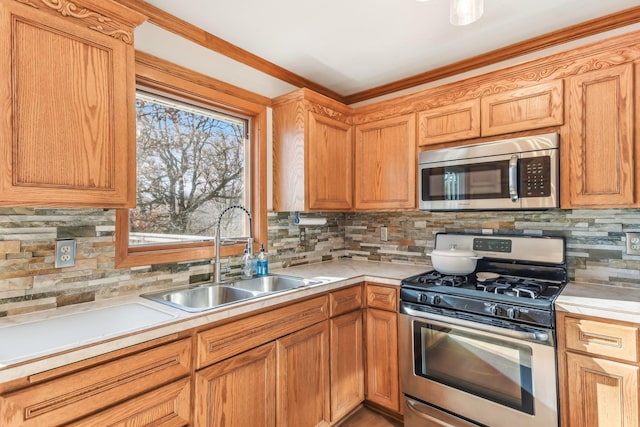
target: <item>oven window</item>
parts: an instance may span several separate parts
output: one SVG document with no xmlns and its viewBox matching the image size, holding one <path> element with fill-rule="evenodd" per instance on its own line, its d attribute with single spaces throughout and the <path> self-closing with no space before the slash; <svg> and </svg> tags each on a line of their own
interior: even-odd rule
<svg viewBox="0 0 640 427">
<path fill-rule="evenodd" d="M 469 333 L 455 329 L 440 327 L 414 321 L 415 374 L 426 378 L 529 414 L 533 414 L 532 375 L 532 351 L 530 347 L 505 341 L 495 338 Z"/>
<path fill-rule="evenodd" d="M 422 188 L 422 201 L 488 199 L 509 198 L 509 160 L 443 167 L 425 168 L 421 170 Z"/>
</svg>

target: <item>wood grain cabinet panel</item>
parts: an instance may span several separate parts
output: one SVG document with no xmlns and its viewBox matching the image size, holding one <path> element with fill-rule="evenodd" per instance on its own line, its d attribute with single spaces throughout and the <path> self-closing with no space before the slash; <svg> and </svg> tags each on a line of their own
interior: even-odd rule
<svg viewBox="0 0 640 427">
<path fill-rule="evenodd" d="M 638 337 L 639 331 L 638 327 L 610 323 L 593 320 L 569 317 L 565 317 L 564 324 L 566 332 L 566 345 L 567 349 L 574 350 L 607 357 L 619 359 L 631 362 L 639 362 L 639 354 Z"/>
<path fill-rule="evenodd" d="M 397 311 L 397 287 L 391 286 L 383 286 L 367 283 L 366 288 L 366 295 L 367 307 L 381 309 L 389 311 Z"/>
<path fill-rule="evenodd" d="M 348 414 L 364 401 L 363 332 L 362 310 L 358 310 L 330 319 L 330 369 L 331 391 L 331 421 L 335 422 Z"/>
<path fill-rule="evenodd" d="M 189 378 L 185 378 L 149 392 L 92 416 L 71 424 L 67 427 L 90 427 L 101 426 L 118 427 L 141 426 L 168 427 L 178 427 L 190 425 L 191 415 L 191 405 L 190 396 L 191 384 Z"/>
<path fill-rule="evenodd" d="M 567 394 L 568 400 L 568 427 L 638 427 L 640 421 L 639 416 L 639 387 L 640 367 L 628 365 L 612 361 L 569 353 L 567 359 L 568 386 L 572 392 Z"/>
<path fill-rule="evenodd" d="M 366 313 L 366 399 L 379 405 L 396 412 L 400 412 L 399 370 L 398 365 L 397 324 L 397 312 L 367 308 Z"/>
<path fill-rule="evenodd" d="M 489 136 L 552 126 L 562 125 L 564 120 L 563 99 L 563 80 L 555 80 L 547 83 L 516 89 L 482 97 L 481 104 L 482 136 Z"/>
<path fill-rule="evenodd" d="M 8 1 L 0 2 L 0 115 L 3 121 L 0 127 L 0 161 L 4 170 L 0 177 L 0 205 L 8 206 L 105 207 L 131 207 L 135 205 L 135 85 L 133 28 L 144 20 L 143 16 L 111 1 L 75 0 L 60 7 L 57 2 L 37 1 L 26 2 Z"/>
<path fill-rule="evenodd" d="M 416 179 L 417 151 L 415 131 L 415 113 L 355 126 L 355 188 L 354 193 L 356 209 L 375 210 L 412 209 L 416 207 Z"/>
<path fill-rule="evenodd" d="M 329 296 L 330 300 L 330 316 L 333 317 L 358 309 L 362 308 L 362 285 L 359 285 L 332 292 Z"/>
<path fill-rule="evenodd" d="M 197 372 L 195 378 L 195 427 L 229 427 L 241 426 L 264 427 L 276 427 L 275 405 L 276 383 L 276 346 L 274 342 L 245 352 L 213 365 Z"/>
<path fill-rule="evenodd" d="M 4 427 L 56 426 L 79 420 L 83 417 L 97 412 L 115 404 L 122 403 L 179 378 L 191 375 L 191 343 L 189 338 L 128 356 L 91 368 L 86 369 L 0 396 L 0 424 Z M 168 400 L 181 402 L 185 400 L 185 395 Z M 106 418 L 117 417 L 114 413 Z M 150 413 L 155 412 L 148 406 Z"/>
<path fill-rule="evenodd" d="M 274 99 L 273 104 L 273 207 L 274 211 L 349 210 L 353 207 L 353 135 L 351 123 L 351 109 L 342 104 L 306 89 L 301 89 Z"/>
<path fill-rule="evenodd" d="M 304 426 L 313 427 L 330 425 L 329 358 L 329 337 L 328 322 L 325 321 L 282 338 L 277 341 L 277 376 L 278 380 L 276 395 L 276 419 L 278 427 L 299 427 Z"/>
<path fill-rule="evenodd" d="M 424 111 L 418 113 L 419 132 L 418 141 L 418 146 L 424 146 L 479 137 L 481 133 L 480 110 L 480 99 L 474 99 L 466 101 L 460 102 L 453 104 L 434 108 Z"/>
<path fill-rule="evenodd" d="M 637 184 L 637 167 L 634 125 L 634 81 L 633 64 L 626 64 L 577 75 L 567 80 L 568 125 L 562 135 L 561 150 L 562 161 L 561 170 L 562 208 L 582 207 L 632 207 L 638 205 L 636 198 Z"/>
</svg>

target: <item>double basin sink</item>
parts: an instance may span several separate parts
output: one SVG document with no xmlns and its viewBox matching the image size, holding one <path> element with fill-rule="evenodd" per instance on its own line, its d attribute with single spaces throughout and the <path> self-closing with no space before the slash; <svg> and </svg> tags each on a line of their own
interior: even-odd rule
<svg viewBox="0 0 640 427">
<path fill-rule="evenodd" d="M 320 283 L 322 281 L 306 279 L 299 277 L 283 275 L 269 275 L 219 284 L 210 283 L 184 288 L 141 295 L 142 297 L 189 312 L 198 312 L 237 302 L 269 295 L 275 293 Z"/>
</svg>

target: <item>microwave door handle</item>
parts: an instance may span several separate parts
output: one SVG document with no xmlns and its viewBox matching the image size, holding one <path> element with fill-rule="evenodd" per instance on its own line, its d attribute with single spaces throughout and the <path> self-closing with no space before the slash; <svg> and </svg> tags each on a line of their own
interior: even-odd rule
<svg viewBox="0 0 640 427">
<path fill-rule="evenodd" d="M 517 202 L 519 197 L 518 190 L 517 180 L 518 176 L 518 155 L 513 155 L 509 162 L 509 194 L 512 202 Z"/>
</svg>

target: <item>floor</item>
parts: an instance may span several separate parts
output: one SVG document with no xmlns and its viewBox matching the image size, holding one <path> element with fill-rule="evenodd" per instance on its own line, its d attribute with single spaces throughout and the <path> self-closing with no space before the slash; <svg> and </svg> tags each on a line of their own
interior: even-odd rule
<svg viewBox="0 0 640 427">
<path fill-rule="evenodd" d="M 362 407 L 345 421 L 338 426 L 341 427 L 403 427 L 402 423 L 384 416 L 376 412 L 364 407 Z"/>
</svg>

